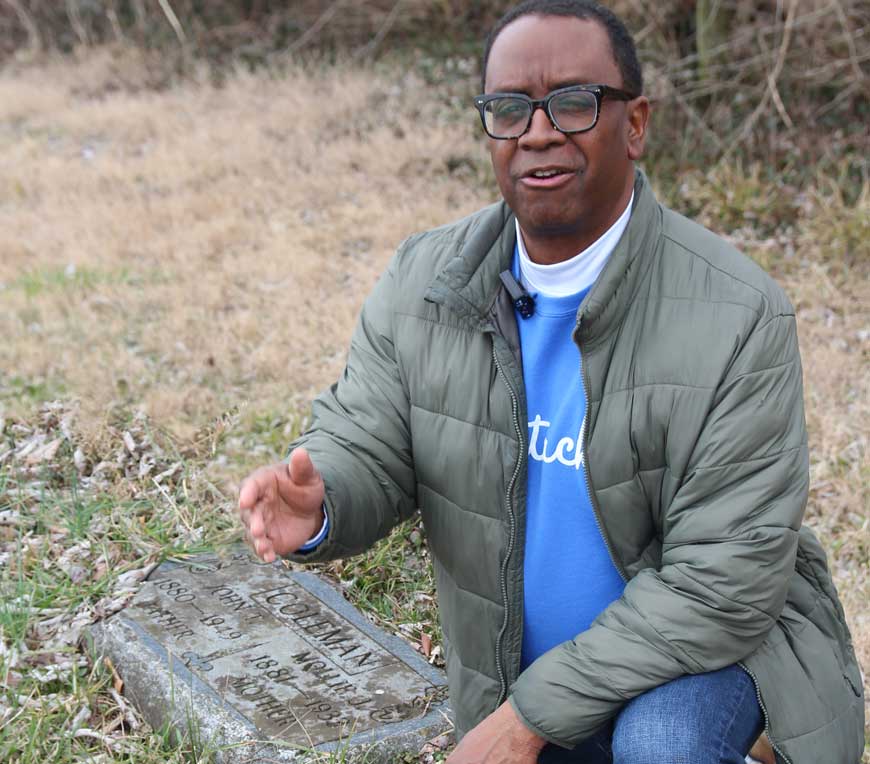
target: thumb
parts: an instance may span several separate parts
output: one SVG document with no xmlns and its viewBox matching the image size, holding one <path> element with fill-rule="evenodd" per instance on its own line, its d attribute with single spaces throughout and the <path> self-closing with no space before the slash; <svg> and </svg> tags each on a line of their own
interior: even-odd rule
<svg viewBox="0 0 870 764">
<path fill-rule="evenodd" d="M 302 448 L 297 448 L 291 453 L 288 465 L 288 472 L 293 483 L 302 486 L 318 481 L 319 475 L 306 449 Z"/>
</svg>

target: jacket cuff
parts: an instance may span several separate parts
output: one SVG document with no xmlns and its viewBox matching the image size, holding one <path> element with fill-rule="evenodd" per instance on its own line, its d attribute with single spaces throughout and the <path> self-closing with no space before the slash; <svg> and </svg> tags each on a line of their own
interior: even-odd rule
<svg viewBox="0 0 870 764">
<path fill-rule="evenodd" d="M 285 556 L 286 559 L 292 562 L 303 564 L 327 562 L 340 557 L 346 552 L 336 544 L 336 528 L 334 504 L 327 487 L 323 504 L 324 523 L 319 533 L 296 551 Z M 321 533 L 325 534 L 316 544 L 306 551 L 304 547 L 319 537 Z"/>
<path fill-rule="evenodd" d="M 561 748 L 569 750 L 573 749 L 573 745 L 567 744 L 552 737 L 533 724 L 523 712 L 519 706 L 515 696 L 513 694 L 508 697 L 507 701 L 512 707 L 519 719 L 529 730 L 542 739 Z"/>
<path fill-rule="evenodd" d="M 326 538 L 329 528 L 329 518 L 326 511 L 325 502 L 322 506 L 323 521 L 320 530 L 300 547 L 297 551 L 297 553 L 307 553 L 314 550 Z"/>
</svg>

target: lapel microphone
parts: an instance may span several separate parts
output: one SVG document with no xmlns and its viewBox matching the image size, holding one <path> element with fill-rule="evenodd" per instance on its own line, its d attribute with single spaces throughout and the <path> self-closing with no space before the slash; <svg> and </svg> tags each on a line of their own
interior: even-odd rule
<svg viewBox="0 0 870 764">
<path fill-rule="evenodd" d="M 521 317 L 525 319 L 532 317 L 535 311 L 535 300 L 516 279 L 510 270 L 505 270 L 500 273 L 500 279 L 507 290 L 515 308 Z"/>
</svg>

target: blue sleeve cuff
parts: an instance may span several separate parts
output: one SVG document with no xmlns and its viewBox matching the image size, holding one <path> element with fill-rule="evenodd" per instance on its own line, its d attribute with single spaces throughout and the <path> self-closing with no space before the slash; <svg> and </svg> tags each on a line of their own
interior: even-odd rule
<svg viewBox="0 0 870 764">
<path fill-rule="evenodd" d="M 297 551 L 297 553 L 304 553 L 314 550 L 326 537 L 329 530 L 329 520 L 324 503 L 322 508 L 323 514 L 323 523 L 318 533 L 302 545 Z"/>
</svg>

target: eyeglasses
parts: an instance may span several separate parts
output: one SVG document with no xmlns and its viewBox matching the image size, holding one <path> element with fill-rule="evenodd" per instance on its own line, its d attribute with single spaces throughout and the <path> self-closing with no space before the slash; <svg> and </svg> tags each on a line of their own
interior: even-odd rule
<svg viewBox="0 0 870 764">
<path fill-rule="evenodd" d="M 625 101 L 633 100 L 636 95 L 606 85 L 596 84 L 585 84 L 560 88 L 551 92 L 542 99 L 536 100 L 519 93 L 502 93 L 484 94 L 474 97 L 474 103 L 479 112 L 485 132 L 494 139 L 515 139 L 526 133 L 530 127 L 535 109 L 542 108 L 547 113 L 555 129 L 566 134 L 582 133 L 593 129 L 597 123 L 603 99 L 608 98 Z"/>
</svg>

